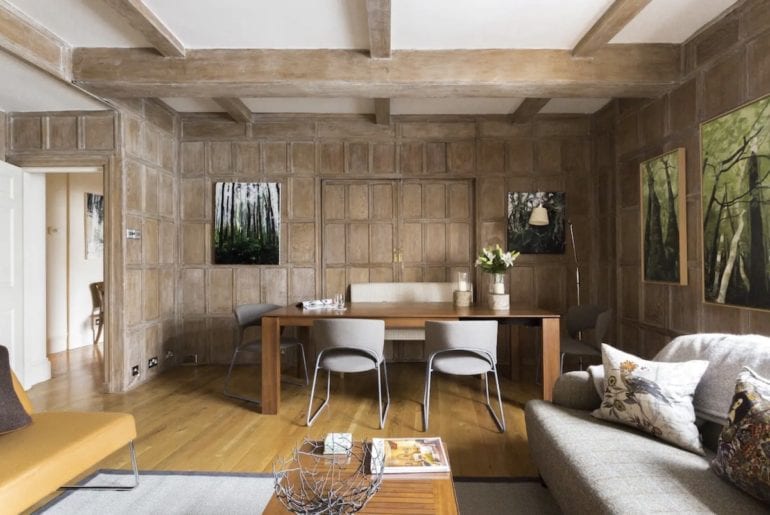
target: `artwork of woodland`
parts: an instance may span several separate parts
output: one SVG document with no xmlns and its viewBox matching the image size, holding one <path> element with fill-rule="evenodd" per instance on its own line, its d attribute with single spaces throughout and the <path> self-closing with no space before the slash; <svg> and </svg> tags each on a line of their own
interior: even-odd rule
<svg viewBox="0 0 770 515">
<path fill-rule="evenodd" d="M 85 219 L 84 223 L 85 231 L 85 255 L 86 259 L 100 258 L 103 256 L 104 240 L 104 195 L 93 193 L 85 193 Z"/>
<path fill-rule="evenodd" d="M 686 256 L 685 175 L 685 150 L 681 148 L 652 159 L 642 162 L 640 166 L 641 186 L 643 275 L 644 281 L 656 281 L 682 284 L 686 284 L 687 260 Z"/>
<path fill-rule="evenodd" d="M 280 215 L 280 183 L 254 183 L 220 182 L 215 184 L 214 264 L 279 264 Z"/>
<path fill-rule="evenodd" d="M 565 249 L 565 223 L 566 217 L 564 192 L 508 192 L 507 246 L 508 250 L 518 251 L 523 254 L 564 253 Z M 533 209 L 541 205 L 547 209 L 549 222 L 547 226 L 534 226 L 529 224 L 529 219 Z"/>
<path fill-rule="evenodd" d="M 703 124 L 701 130 L 702 146 L 702 207 L 704 262 L 704 298 L 708 302 L 766 309 L 770 309 L 768 248 L 770 244 L 770 126 L 770 97 L 766 97 Z"/>
</svg>

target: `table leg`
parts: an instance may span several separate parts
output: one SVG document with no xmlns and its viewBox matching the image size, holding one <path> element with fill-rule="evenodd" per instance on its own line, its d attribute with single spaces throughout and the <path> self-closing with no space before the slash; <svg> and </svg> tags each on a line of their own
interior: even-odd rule
<svg viewBox="0 0 770 515">
<path fill-rule="evenodd" d="M 261 323 L 262 327 L 262 373 L 261 410 L 262 414 L 277 414 L 280 403 L 280 348 L 279 344 L 280 332 L 279 317 L 262 317 Z"/>
<path fill-rule="evenodd" d="M 543 367 L 543 400 L 552 401 L 553 387 L 559 375 L 560 361 L 560 327 L 558 318 L 542 318 L 542 345 Z"/>
</svg>

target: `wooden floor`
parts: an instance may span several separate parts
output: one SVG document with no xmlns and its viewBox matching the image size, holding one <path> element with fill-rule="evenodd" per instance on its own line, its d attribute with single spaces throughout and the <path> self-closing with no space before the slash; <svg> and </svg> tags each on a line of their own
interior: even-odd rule
<svg viewBox="0 0 770 515">
<path fill-rule="evenodd" d="M 128 411 L 135 416 L 139 435 L 136 444 L 139 467 L 144 470 L 172 470 L 270 472 L 275 457 L 288 454 L 304 438 L 320 439 L 328 432 L 350 432 L 359 439 L 381 436 L 413 436 L 422 434 L 421 409 L 425 365 L 406 363 L 389 365 L 392 404 L 384 430 L 377 429 L 376 375 L 372 372 L 333 377 L 330 405 L 310 429 L 305 424 L 309 387 L 283 383 L 280 415 L 262 416 L 253 405 L 224 397 L 221 392 L 226 369 L 222 366 L 177 367 L 126 394 L 101 394 L 103 354 L 97 346 L 51 356 L 54 379 L 31 388 L 29 395 L 37 411 L 74 410 Z M 539 386 L 502 381 L 507 433 L 499 433 L 483 402 L 483 384 L 478 377 L 434 375 L 429 436 L 442 436 L 448 448 L 454 476 L 502 476 L 507 477 L 536 476 L 536 471 L 530 459 L 524 426 L 523 403 L 539 395 Z M 236 369 L 233 388 L 250 394 L 258 389 L 258 367 L 243 366 Z M 95 468 L 129 468 L 128 451 L 115 453 Z"/>
</svg>

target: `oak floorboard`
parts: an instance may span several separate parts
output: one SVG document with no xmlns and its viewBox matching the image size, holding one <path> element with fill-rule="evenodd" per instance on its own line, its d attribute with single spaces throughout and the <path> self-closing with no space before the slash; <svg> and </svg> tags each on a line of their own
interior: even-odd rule
<svg viewBox="0 0 770 515">
<path fill-rule="evenodd" d="M 322 438 L 328 431 L 351 432 L 359 439 L 380 436 L 422 436 L 421 406 L 425 365 L 418 363 L 393 363 L 388 368 L 391 391 L 391 407 L 384 431 L 377 424 L 376 377 L 375 373 L 333 375 L 330 404 L 311 429 L 305 426 L 309 387 L 282 383 L 282 404 L 278 416 L 261 415 L 255 405 L 224 397 L 221 392 L 227 367 L 217 365 L 173 368 L 129 392 L 120 394 L 101 394 L 103 357 L 100 347 L 89 347 L 51 356 L 54 374 L 51 380 L 33 387 L 28 393 L 37 411 L 81 410 L 130 412 L 135 416 L 138 433 L 136 445 L 138 463 L 141 470 L 167 470 L 271 472 L 274 458 L 288 454 L 304 438 Z M 447 444 L 454 476 L 532 477 L 537 473 L 529 455 L 522 407 L 526 401 L 540 396 L 540 386 L 500 379 L 508 431 L 500 434 L 483 403 L 483 383 L 478 376 L 447 376 L 434 373 L 431 404 L 430 435 L 441 436 Z M 255 395 L 259 394 L 258 366 L 243 365 L 235 368 L 233 387 Z M 129 468 L 128 452 L 119 451 L 93 468 Z M 316 401 L 321 402 L 325 378 L 322 374 Z"/>
</svg>

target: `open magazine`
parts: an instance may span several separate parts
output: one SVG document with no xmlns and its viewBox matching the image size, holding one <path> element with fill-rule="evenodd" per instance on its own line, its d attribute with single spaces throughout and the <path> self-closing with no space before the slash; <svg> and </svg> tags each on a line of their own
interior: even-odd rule
<svg viewBox="0 0 770 515">
<path fill-rule="evenodd" d="M 450 468 L 445 448 L 440 437 L 426 437 L 422 438 L 372 438 L 372 458 L 371 467 L 373 472 L 379 471 L 381 467 L 384 474 L 393 473 L 412 473 L 449 472 Z"/>
</svg>

